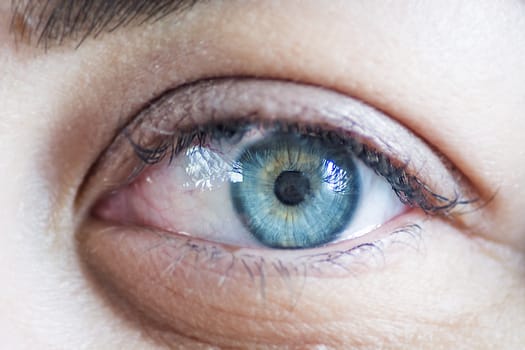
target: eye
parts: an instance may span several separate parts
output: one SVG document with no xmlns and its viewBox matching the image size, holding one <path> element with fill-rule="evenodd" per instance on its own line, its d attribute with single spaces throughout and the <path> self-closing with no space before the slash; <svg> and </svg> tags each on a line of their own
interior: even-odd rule
<svg viewBox="0 0 525 350">
<path fill-rule="evenodd" d="M 210 125 L 201 128 L 191 145 L 176 155 L 171 155 L 146 171 L 130 185 L 114 193 L 97 208 L 97 213 L 104 219 L 149 227 L 155 227 L 177 233 L 183 232 L 190 236 L 240 246 L 265 246 L 275 248 L 311 248 L 340 240 L 353 238 L 373 229 L 407 209 L 401 202 L 385 178 L 377 174 L 358 157 L 357 151 L 364 147 L 322 130 L 314 131 L 299 127 L 284 126 L 273 123 L 269 126 L 251 123 L 231 125 Z M 360 157 L 368 157 L 364 152 Z M 185 139 L 186 135 L 176 137 Z"/>
<path fill-rule="evenodd" d="M 203 82 L 177 89 L 154 103 L 123 131 L 121 143 L 131 150 L 136 161 L 131 182 L 114 191 L 97 205 L 94 213 L 104 220 L 130 225 L 155 228 L 200 239 L 242 247 L 311 248 L 363 236 L 410 209 L 420 209 L 425 212 L 450 214 L 457 205 L 468 203 L 459 199 L 457 183 L 441 160 L 430 152 L 422 158 L 427 148 L 422 142 L 419 149 L 410 149 L 419 139 L 376 111 L 355 100 L 318 88 L 279 82 L 244 80 L 220 80 Z M 450 194 L 434 192 L 429 184 L 436 175 L 448 180 L 440 184 Z M 427 180 L 424 168 L 440 170 Z M 342 112 L 350 114 L 343 119 L 338 114 Z"/>
<path fill-rule="evenodd" d="M 124 130 L 128 148 L 133 149 L 139 166 L 148 165 L 141 175 L 103 200 L 94 211 L 103 220 L 160 229 L 175 233 L 241 247 L 310 248 L 358 237 L 379 227 L 411 207 L 420 208 L 428 212 L 449 211 L 459 202 L 456 197 L 450 197 L 432 192 L 426 183 L 408 171 L 415 152 L 388 155 L 395 146 L 384 141 L 379 146 L 377 140 L 383 140 L 383 126 L 376 121 L 378 113 L 353 100 L 351 107 L 356 114 L 365 112 L 363 120 L 351 120 L 350 127 L 331 124 L 326 117 L 333 113 L 326 101 L 337 99 L 347 102 L 347 98 L 310 87 L 298 87 L 287 83 L 222 80 L 214 82 L 205 82 L 180 89 L 155 102 L 136 122 Z M 321 101 L 322 110 L 311 101 L 304 105 L 305 95 Z M 407 132 L 403 141 L 409 144 L 417 138 Z M 274 95 L 291 92 L 290 101 Z M 242 91 L 240 96 L 232 96 L 234 91 Z M 371 130 L 362 130 L 367 124 Z"/>
<path fill-rule="evenodd" d="M 351 97 L 318 87 L 289 82 L 255 79 L 217 79 L 189 84 L 167 92 L 147 105 L 118 135 L 91 170 L 79 201 L 95 203 L 91 215 L 78 234 L 81 256 L 104 288 L 113 288 L 111 296 L 117 295 L 117 304 L 126 303 L 137 309 L 141 324 L 145 316 L 154 327 L 211 343 L 228 344 L 243 328 L 244 340 L 273 343 L 273 335 L 259 339 L 261 326 L 270 331 L 280 322 L 308 309 L 297 307 L 301 295 L 309 295 L 304 304 L 319 305 L 335 286 L 345 286 L 352 276 L 398 248 L 416 244 L 424 234 L 421 223 L 431 216 L 460 225 L 463 211 L 469 208 L 473 192 L 468 183 L 445 158 L 414 134 L 383 113 Z M 315 320 L 304 314 L 314 324 L 330 319 L 329 315 L 317 314 Z M 287 332 L 270 333 L 281 338 L 286 343 Z"/>
</svg>

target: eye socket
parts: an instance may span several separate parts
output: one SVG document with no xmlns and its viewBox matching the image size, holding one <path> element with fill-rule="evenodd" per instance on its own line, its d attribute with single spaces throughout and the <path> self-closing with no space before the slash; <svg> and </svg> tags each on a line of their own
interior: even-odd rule
<svg viewBox="0 0 525 350">
<path fill-rule="evenodd" d="M 419 245 L 424 233 L 421 224 L 428 214 L 461 224 L 461 212 L 471 204 L 466 198 L 473 198 L 471 187 L 446 159 L 411 132 L 381 112 L 353 98 L 322 88 L 288 82 L 252 79 L 222 79 L 192 83 L 168 92 L 148 105 L 119 134 L 91 170 L 78 199 L 79 203 L 96 203 L 91 214 L 78 232 L 79 251 L 88 268 L 117 301 L 137 309 L 141 325 L 145 318 L 155 329 L 232 347 L 231 339 L 242 338 L 247 342 L 257 338 L 260 342 L 273 343 L 276 336 L 284 345 L 289 340 L 290 332 L 271 332 L 275 325 L 300 311 L 308 327 L 333 321 L 328 313 L 309 315 L 297 304 L 320 305 L 336 286 L 353 288 L 352 277 L 359 273 L 367 273 L 387 256 L 403 257 L 407 247 Z M 305 139 L 310 159 L 321 164 L 324 158 L 337 159 L 339 169 L 357 169 L 361 191 L 354 213 L 348 217 L 348 226 L 336 235 L 335 241 L 325 244 L 323 239 L 307 242 L 306 249 L 269 249 L 251 234 L 248 222 L 238 218 L 232 203 L 224 203 L 232 193 L 232 176 L 245 175 L 245 169 L 238 163 L 249 164 L 250 157 L 242 157 L 248 152 L 262 157 L 261 164 L 267 164 L 296 149 L 294 138 Z M 233 227 L 206 227 L 202 212 L 203 202 L 210 209 L 206 215 L 217 215 L 210 223 L 221 225 L 227 222 Z M 283 172 L 277 169 L 267 192 L 276 202 L 275 182 Z M 169 208 L 163 220 L 161 206 L 165 201 L 180 208 Z M 193 218 L 187 227 L 178 226 L 181 218 Z M 309 177 L 311 192 L 315 185 L 316 174 Z M 300 344 L 304 336 L 299 332 L 292 337 Z M 296 242 L 286 248 L 303 248 L 305 244 Z M 264 339 L 259 338 L 261 327 L 269 331 Z M 301 199 L 287 198 L 288 205 Z M 223 220 L 223 214 L 232 216 L 232 220 Z M 377 213 L 374 218 L 361 213 Z M 299 298 L 308 295 L 304 303 Z M 378 211 L 377 202 L 384 206 Z M 353 291 L 345 288 L 344 295 Z M 282 310 L 295 310 L 288 314 Z"/>
</svg>

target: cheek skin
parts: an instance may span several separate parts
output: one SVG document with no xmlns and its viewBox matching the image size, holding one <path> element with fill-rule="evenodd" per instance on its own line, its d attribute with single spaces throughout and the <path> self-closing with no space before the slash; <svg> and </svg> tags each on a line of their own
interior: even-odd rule
<svg viewBox="0 0 525 350">
<path fill-rule="evenodd" d="M 511 252 L 496 246 L 481 245 L 439 221 L 428 220 L 424 225 L 424 239 L 416 248 L 410 244 L 391 244 L 378 255 L 366 254 L 349 265 L 346 277 L 325 277 L 308 269 L 279 274 L 270 272 L 270 263 L 251 264 L 251 277 L 242 263 L 217 269 L 216 260 L 199 256 L 197 245 L 183 251 L 160 233 L 129 229 L 88 226 L 79 243 L 78 249 L 89 270 L 130 315 L 141 315 L 141 325 L 160 339 L 170 339 L 176 344 L 183 340 L 203 344 L 209 343 L 227 347 L 323 345 L 340 348 L 396 347 L 409 344 L 418 348 L 440 345 L 453 347 L 460 342 L 467 348 L 493 348 L 499 339 L 525 340 L 511 333 L 512 326 L 524 323 L 525 306 L 524 291 L 516 287 L 522 276 L 510 273 L 519 270 L 520 261 Z M 503 331 L 471 336 L 479 328 L 490 327 L 497 316 Z M 335 269 L 325 264 L 320 270 Z"/>
</svg>

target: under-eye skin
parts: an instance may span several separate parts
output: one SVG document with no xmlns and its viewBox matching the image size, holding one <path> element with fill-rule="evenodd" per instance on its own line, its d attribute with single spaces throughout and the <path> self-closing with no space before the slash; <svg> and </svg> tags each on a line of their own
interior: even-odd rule
<svg viewBox="0 0 525 350">
<path fill-rule="evenodd" d="M 460 224 L 464 211 L 475 205 L 475 195 L 468 182 L 447 160 L 414 134 L 381 112 L 353 98 L 326 89 L 289 82 L 251 79 L 217 79 L 185 85 L 168 92 L 149 104 L 122 130 L 92 169 L 79 200 L 96 202 L 90 221 L 79 234 L 80 244 L 86 247 L 82 254 L 91 268 L 97 271 L 104 283 L 112 285 L 131 303 L 155 320 L 181 332 L 184 326 L 161 309 L 175 307 L 151 291 L 141 297 L 141 285 L 130 281 L 154 279 L 160 291 L 174 282 L 166 273 L 177 280 L 176 289 L 187 290 L 214 288 L 216 293 L 242 293 L 253 280 L 260 296 L 288 288 L 281 281 L 307 276 L 349 276 L 393 250 L 400 241 L 415 245 L 425 236 L 421 225 L 429 215 Z M 374 216 L 362 209 L 375 188 L 376 201 L 366 207 L 382 211 Z M 119 271 L 139 262 L 144 261 L 133 273 Z M 333 215 L 324 222 L 323 215 Z M 112 261 L 117 254 L 121 262 Z M 305 227 L 312 227 L 312 235 Z"/>
</svg>

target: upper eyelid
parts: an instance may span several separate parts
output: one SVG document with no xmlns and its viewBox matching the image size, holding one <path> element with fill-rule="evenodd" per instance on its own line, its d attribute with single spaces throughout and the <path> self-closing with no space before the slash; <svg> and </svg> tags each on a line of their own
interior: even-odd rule
<svg viewBox="0 0 525 350">
<path fill-rule="evenodd" d="M 359 133 L 353 130 L 353 137 L 342 136 L 336 132 L 332 131 L 323 132 L 316 126 L 286 125 L 285 130 L 278 124 L 267 129 L 257 123 L 243 120 L 232 120 L 224 123 L 231 123 L 237 126 L 228 128 L 227 135 L 222 135 L 220 129 L 226 127 L 222 124 L 216 125 L 208 125 L 203 130 L 199 127 L 197 133 L 193 131 L 169 134 L 167 142 L 161 135 L 167 134 L 159 131 L 161 141 L 150 148 L 144 147 L 134 141 L 129 133 L 125 133 L 137 156 L 145 166 L 153 165 L 162 162 L 167 155 L 170 163 L 182 152 L 193 146 L 208 147 L 208 140 L 213 143 L 220 141 L 224 138 L 228 139 L 236 134 L 242 139 L 244 130 L 259 130 L 266 134 L 289 132 L 323 138 L 326 137 L 337 144 L 344 144 L 347 150 L 388 181 L 400 199 L 410 205 L 420 208 L 428 214 L 434 214 L 449 213 L 458 206 L 464 204 L 469 204 L 472 200 L 463 200 L 458 197 L 448 198 L 435 192 L 416 176 L 406 171 L 407 165 L 398 159 L 393 160 L 402 165 L 394 166 L 392 158 L 385 156 L 383 152 L 358 141 Z M 218 139 L 215 141 L 215 134 L 218 130 Z M 235 169 L 235 164 L 230 165 Z"/>
<path fill-rule="evenodd" d="M 408 172 L 424 180 L 424 184 L 444 198 L 450 198 L 450 203 L 470 203 L 472 198 L 477 198 L 469 184 L 447 159 L 433 150 L 420 138 L 378 110 L 356 99 L 323 88 L 287 82 L 259 79 L 240 78 L 199 81 L 180 87 L 166 93 L 151 103 L 136 116 L 116 139 L 94 170 L 110 166 L 116 172 L 126 169 L 129 176 L 132 163 L 128 157 L 123 157 L 113 151 L 130 142 L 145 148 L 155 148 L 158 144 L 160 137 L 168 138 L 184 130 L 241 117 L 245 119 L 253 118 L 266 121 L 275 121 L 287 123 L 302 122 L 333 130 L 335 126 L 376 149 L 401 166 L 406 167 Z"/>
</svg>

